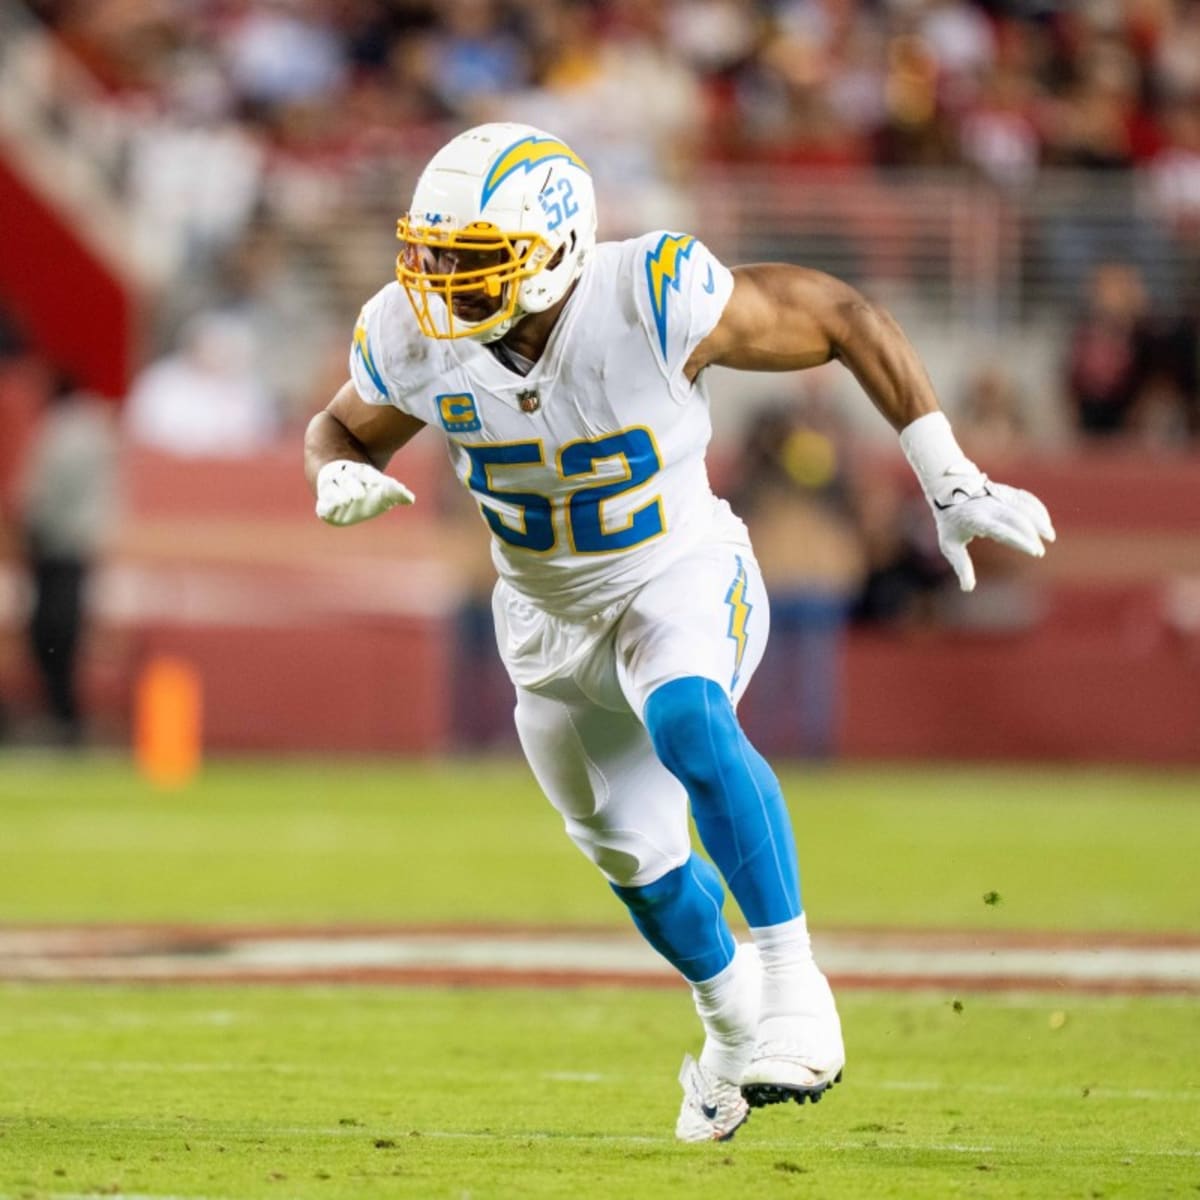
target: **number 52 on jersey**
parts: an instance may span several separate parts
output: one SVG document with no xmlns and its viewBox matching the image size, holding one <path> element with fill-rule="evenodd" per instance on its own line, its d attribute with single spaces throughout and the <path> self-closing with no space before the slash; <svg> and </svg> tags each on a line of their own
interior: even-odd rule
<svg viewBox="0 0 1200 1200">
<path fill-rule="evenodd" d="M 628 550 L 666 531 L 661 496 L 654 496 L 630 513 L 623 524 L 614 527 L 605 522 L 603 502 L 647 484 L 661 469 L 661 459 L 650 430 L 635 426 L 610 435 L 566 443 L 558 452 L 556 466 L 560 480 L 579 482 L 559 500 L 538 492 L 496 488 L 492 480 L 493 469 L 545 465 L 544 445 L 540 440 L 463 445 L 472 467 L 465 483 L 479 498 L 481 512 L 495 536 L 512 546 L 540 554 L 554 550 L 558 540 L 555 507 L 561 508 L 570 548 L 577 554 L 602 554 Z M 600 462 L 618 460 L 624 473 L 616 478 L 595 479 Z M 517 509 L 517 522 L 509 522 L 488 500 L 501 502 L 507 510 Z"/>
</svg>

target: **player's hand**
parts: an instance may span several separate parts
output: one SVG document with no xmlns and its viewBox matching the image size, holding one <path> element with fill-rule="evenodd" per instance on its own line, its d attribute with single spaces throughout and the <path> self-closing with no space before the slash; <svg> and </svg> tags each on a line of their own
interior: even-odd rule
<svg viewBox="0 0 1200 1200">
<path fill-rule="evenodd" d="M 966 547 L 975 537 L 986 537 L 1035 557 L 1044 556 L 1044 542 L 1053 542 L 1056 536 L 1048 511 L 1037 497 L 1026 491 L 991 481 L 962 453 L 943 414 L 939 412 L 920 417 L 901 432 L 901 445 L 919 480 L 935 517 L 940 549 L 956 573 L 963 592 L 975 589 L 975 571 Z"/>
<path fill-rule="evenodd" d="M 317 474 L 316 515 L 331 525 L 342 526 L 354 524 L 378 515 L 400 504 L 412 504 L 416 498 L 408 488 L 368 464 L 349 460 L 336 460 L 325 464 Z"/>
<path fill-rule="evenodd" d="M 976 581 L 974 568 L 966 547 L 975 537 L 985 537 L 1035 557 L 1042 557 L 1045 552 L 1043 541 L 1054 542 L 1055 534 L 1048 511 L 1039 499 L 1030 492 L 990 481 L 986 476 L 976 471 L 972 478 L 949 473 L 926 494 L 934 513 L 940 549 L 954 570 L 963 591 L 973 591 Z"/>
</svg>

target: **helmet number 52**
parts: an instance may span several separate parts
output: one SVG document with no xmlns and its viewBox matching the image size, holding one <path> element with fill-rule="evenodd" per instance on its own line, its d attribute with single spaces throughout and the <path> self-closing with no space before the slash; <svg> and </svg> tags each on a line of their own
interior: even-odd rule
<svg viewBox="0 0 1200 1200">
<path fill-rule="evenodd" d="M 547 217 L 547 231 L 554 232 L 563 221 L 576 215 L 579 210 L 578 202 L 574 199 L 572 181 L 566 177 L 560 177 L 554 185 L 547 187 L 538 198 Z"/>
</svg>

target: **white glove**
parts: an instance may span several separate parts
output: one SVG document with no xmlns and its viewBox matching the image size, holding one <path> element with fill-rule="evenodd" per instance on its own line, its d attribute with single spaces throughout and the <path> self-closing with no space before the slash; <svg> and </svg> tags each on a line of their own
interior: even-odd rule
<svg viewBox="0 0 1200 1200">
<path fill-rule="evenodd" d="M 934 513 L 940 549 L 954 570 L 964 592 L 975 588 L 975 571 L 965 546 L 975 537 L 987 537 L 1038 558 L 1045 554 L 1042 540 L 1053 542 L 1056 536 L 1048 511 L 1039 499 L 1027 491 L 991 482 L 962 452 L 943 413 L 937 412 L 918 418 L 900 432 L 900 443 Z"/>
<path fill-rule="evenodd" d="M 407 487 L 368 464 L 349 460 L 334 460 L 324 465 L 317 474 L 316 515 L 331 525 L 344 526 L 360 522 L 382 513 L 399 504 L 412 504 L 416 498 Z"/>
</svg>

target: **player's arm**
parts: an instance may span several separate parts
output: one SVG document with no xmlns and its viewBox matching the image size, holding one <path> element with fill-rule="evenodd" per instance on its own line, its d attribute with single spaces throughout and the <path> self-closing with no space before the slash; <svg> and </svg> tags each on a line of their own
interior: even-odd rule
<svg viewBox="0 0 1200 1200">
<path fill-rule="evenodd" d="M 734 289 L 718 323 L 694 351 L 684 370 L 691 381 L 708 364 L 756 371 L 789 371 L 812 367 L 838 358 L 850 369 L 878 409 L 898 431 L 921 416 L 938 411 L 938 403 L 922 363 L 898 324 L 885 310 L 869 302 L 854 287 L 822 272 L 785 264 L 763 264 L 733 268 Z"/>
<path fill-rule="evenodd" d="M 1044 553 L 1043 540 L 1054 541 L 1054 529 L 1044 505 L 1030 493 L 990 481 L 962 452 L 939 405 L 924 366 L 895 319 L 847 284 L 823 273 L 785 264 L 762 264 L 734 269 L 734 288 L 717 324 L 697 346 L 684 368 L 690 381 L 709 364 L 764 371 L 798 370 L 838 359 L 849 368 L 876 407 L 900 434 L 901 445 L 933 510 L 942 551 L 955 570 L 964 591 L 973 589 L 976 577 L 965 545 L 981 535 L 1040 558 Z"/>
<path fill-rule="evenodd" d="M 304 449 L 304 473 L 317 498 L 316 514 L 332 525 L 350 525 L 377 515 L 397 505 L 412 503 L 415 497 L 404 485 L 382 473 L 392 456 L 424 427 L 424 423 L 392 406 L 364 403 L 351 380 L 346 382 L 326 408 L 313 417 L 306 430 Z"/>
</svg>

